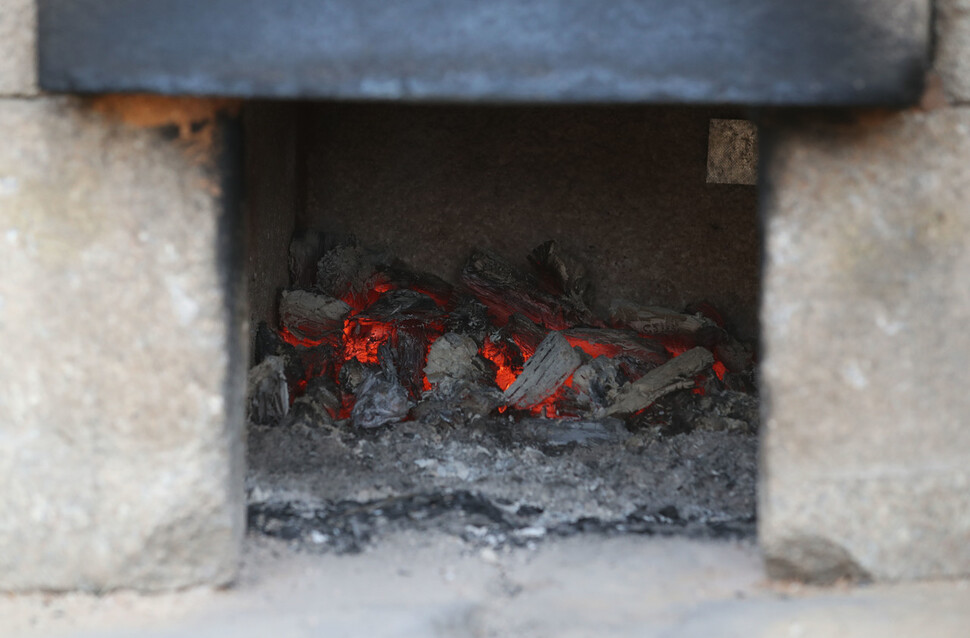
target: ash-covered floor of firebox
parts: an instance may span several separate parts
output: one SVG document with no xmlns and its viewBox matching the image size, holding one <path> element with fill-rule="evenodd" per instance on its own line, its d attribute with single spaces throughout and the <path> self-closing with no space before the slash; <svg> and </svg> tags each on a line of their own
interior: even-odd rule
<svg viewBox="0 0 970 638">
<path fill-rule="evenodd" d="M 326 423 L 298 410 L 280 426 L 249 426 L 247 491 L 250 530 L 289 540 L 308 551 L 353 553 L 399 530 L 434 530 L 452 534 L 475 546 L 531 545 L 547 538 L 586 533 L 680 535 L 695 537 L 743 537 L 755 534 L 758 398 L 729 390 L 700 396 L 684 391 L 664 397 L 626 426 L 615 420 L 586 421 L 490 416 L 456 426 L 405 421 L 370 430 L 356 429 L 348 422 Z"/>
</svg>

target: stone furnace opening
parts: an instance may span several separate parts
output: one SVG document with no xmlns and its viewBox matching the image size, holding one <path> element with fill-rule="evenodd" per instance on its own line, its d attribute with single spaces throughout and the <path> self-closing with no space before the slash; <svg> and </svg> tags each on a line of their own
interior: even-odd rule
<svg viewBox="0 0 970 638">
<path fill-rule="evenodd" d="M 253 103 L 244 110 L 252 352 L 248 404 L 250 529 L 321 549 L 353 551 L 396 527 L 435 526 L 477 543 L 505 545 L 586 531 L 753 535 L 759 402 L 754 376 L 758 353 L 759 238 L 751 129 L 737 109 L 672 107 L 538 107 L 305 103 Z"/>
</svg>

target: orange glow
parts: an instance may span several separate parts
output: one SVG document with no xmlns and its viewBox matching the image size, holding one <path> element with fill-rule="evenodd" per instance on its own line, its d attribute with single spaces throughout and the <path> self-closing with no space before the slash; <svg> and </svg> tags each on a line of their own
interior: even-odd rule
<svg viewBox="0 0 970 638">
<path fill-rule="evenodd" d="M 390 324 L 361 318 L 350 318 L 345 322 L 344 333 L 344 348 L 343 357 L 345 361 L 355 358 L 363 364 L 378 364 L 378 348 L 392 338 L 394 329 Z"/>
<path fill-rule="evenodd" d="M 414 285 L 411 289 L 428 296 L 438 305 L 439 310 L 428 311 L 426 307 L 411 314 L 392 314 L 390 321 L 383 321 L 378 312 L 370 316 L 366 311 L 381 295 L 399 287 L 381 273 L 371 278 L 371 285 L 366 290 L 346 294 L 342 298 L 352 309 L 341 330 L 326 335 L 321 339 L 301 339 L 282 327 L 277 333 L 284 342 L 296 348 L 296 354 L 303 368 L 301 380 L 291 380 L 291 402 L 306 391 L 309 380 L 323 376 L 339 383 L 340 370 L 345 362 L 356 359 L 364 365 L 375 366 L 380 363 L 378 351 L 385 343 L 395 349 L 395 357 L 403 353 L 413 367 L 415 340 L 424 346 L 425 364 L 430 346 L 445 330 L 446 321 L 442 318 L 452 302 L 451 293 L 443 287 Z M 513 384 L 547 332 L 527 323 L 507 323 L 511 311 L 500 304 L 486 303 L 493 318 L 493 327 L 504 326 L 500 331 L 485 339 L 479 353 L 495 365 L 495 384 L 504 391 Z M 595 329 L 579 327 L 572 330 L 575 334 L 563 333 L 570 345 L 579 348 L 590 357 L 625 357 L 623 365 L 637 373 L 639 361 L 656 364 L 666 358 L 654 344 L 659 343 L 674 358 L 696 345 L 691 337 L 673 336 L 639 335 L 652 342 L 641 346 L 636 339 L 628 339 L 623 335 L 603 335 L 598 342 Z M 553 395 L 528 410 L 531 414 L 548 418 L 577 415 L 577 408 L 571 375 Z M 409 379 L 402 381 L 412 395 L 430 391 L 432 387 L 426 376 L 416 370 L 408 370 Z M 353 395 L 341 391 L 341 405 L 338 418 L 345 419 L 351 416 L 355 400 Z M 694 394 L 703 396 L 705 384 L 711 377 L 700 374 L 695 380 Z M 723 381 L 727 371 L 725 364 L 717 359 L 712 367 L 713 374 Z M 501 405 L 497 411 L 504 414 L 510 407 Z"/>
<path fill-rule="evenodd" d="M 719 380 L 723 381 L 725 374 L 727 370 L 725 364 L 720 361 L 715 361 L 712 367 L 715 374 Z"/>
<path fill-rule="evenodd" d="M 564 335 L 571 346 L 581 348 L 584 352 L 592 357 L 602 356 L 609 357 L 614 357 L 623 352 L 623 347 L 612 344 L 595 343 L 570 335 Z"/>
<path fill-rule="evenodd" d="M 284 327 L 281 327 L 279 331 L 279 336 L 288 344 L 299 347 L 315 347 L 327 342 L 327 339 L 314 340 L 310 339 L 302 339 L 294 335 Z"/>
<path fill-rule="evenodd" d="M 496 384 L 504 391 L 512 384 L 521 372 L 521 368 L 513 365 L 513 357 L 502 344 L 494 342 L 490 339 L 486 339 L 481 349 L 482 356 L 496 365 Z"/>
</svg>

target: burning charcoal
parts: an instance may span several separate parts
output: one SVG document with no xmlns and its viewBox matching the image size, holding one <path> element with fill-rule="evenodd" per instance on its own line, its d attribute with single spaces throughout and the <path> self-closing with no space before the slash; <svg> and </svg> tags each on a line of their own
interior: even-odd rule
<svg viewBox="0 0 970 638">
<path fill-rule="evenodd" d="M 478 345 L 470 337 L 453 333 L 446 333 L 436 340 L 430 347 L 427 358 L 427 364 L 424 369 L 424 373 L 432 385 L 449 385 L 461 380 L 470 381 L 483 380 L 488 371 L 482 359 L 478 353 Z"/>
<path fill-rule="evenodd" d="M 562 332 L 572 346 L 580 348 L 587 354 L 593 357 L 601 355 L 611 357 L 624 356 L 640 360 L 650 365 L 651 368 L 666 362 L 669 358 L 667 351 L 660 343 L 639 337 L 635 332 L 617 329 L 595 328 L 573 328 Z"/>
<path fill-rule="evenodd" d="M 423 370 L 426 344 L 443 332 L 443 320 L 441 310 L 430 297 L 416 291 L 404 290 L 391 290 L 383 294 L 363 312 L 346 321 L 344 345 L 346 359 L 355 358 L 365 363 L 378 363 L 377 349 L 383 344 L 389 342 L 403 349 L 401 354 L 405 355 L 413 349 L 408 340 L 420 342 L 420 355 L 401 372 L 408 373 Z"/>
<path fill-rule="evenodd" d="M 554 394 L 565 381 L 582 363 L 580 356 L 569 344 L 561 332 L 551 332 L 540 344 L 531 358 L 526 362 L 520 375 L 505 391 L 505 397 L 509 404 L 521 409 L 533 407 Z"/>
<path fill-rule="evenodd" d="M 387 322 L 409 319 L 423 321 L 438 320 L 441 316 L 441 310 L 431 297 L 414 290 L 400 289 L 385 292 L 376 300 L 364 310 L 361 316 Z"/>
<path fill-rule="evenodd" d="M 356 390 L 356 401 L 351 413 L 354 425 L 360 428 L 375 428 L 383 425 L 401 420 L 406 417 L 412 405 L 409 400 L 407 391 L 396 379 L 388 378 L 385 374 L 370 372 Z"/>
<path fill-rule="evenodd" d="M 341 405 L 339 394 L 329 379 L 315 378 L 310 381 L 305 394 L 294 402 L 283 422 L 286 426 L 301 424 L 312 427 L 318 427 L 331 424 L 338 415 Z"/>
<path fill-rule="evenodd" d="M 713 321 L 701 315 L 691 315 L 677 312 L 673 310 L 656 306 L 643 306 L 620 300 L 614 300 L 610 308 L 610 318 L 612 323 L 633 329 L 639 334 L 660 337 L 691 337 L 694 344 L 714 346 L 723 332 Z"/>
<path fill-rule="evenodd" d="M 281 326 L 299 340 L 320 341 L 330 334 L 343 329 L 344 321 L 351 309 L 349 305 L 328 295 L 302 290 L 282 291 L 279 310 Z"/>
<path fill-rule="evenodd" d="M 589 309 L 593 304 L 593 288 L 585 267 L 581 262 L 563 252 L 556 241 L 550 240 L 533 249 L 528 257 L 529 261 L 539 274 L 540 282 L 553 293 L 569 300 L 577 312 L 592 315 Z"/>
<path fill-rule="evenodd" d="M 379 266 L 388 260 L 382 255 L 369 252 L 355 246 L 339 246 L 325 253 L 317 265 L 317 277 L 316 286 L 320 291 L 344 301 L 357 309 L 364 308 L 371 300 L 372 295 L 379 294 L 378 288 L 387 289 L 390 285 L 383 274 L 378 272 Z"/>
<path fill-rule="evenodd" d="M 417 291 L 431 298 L 441 307 L 447 306 L 451 300 L 453 292 L 453 286 L 436 275 L 423 272 L 415 271 L 399 260 L 395 260 L 390 264 L 379 269 L 395 287 Z"/>
<path fill-rule="evenodd" d="M 282 359 L 284 363 L 284 373 L 289 389 L 290 396 L 294 396 L 300 393 L 301 383 L 309 376 L 315 376 L 326 373 L 326 366 L 321 364 L 320 357 L 332 357 L 332 350 L 325 353 L 314 348 L 297 347 L 282 340 L 278 334 L 267 326 L 265 322 L 261 322 L 257 329 L 254 350 L 254 359 L 256 363 L 260 363 L 270 356 L 276 356 Z"/>
<path fill-rule="evenodd" d="M 446 322 L 447 331 L 472 337 L 480 345 L 483 341 L 487 331 L 491 325 L 487 312 L 487 307 L 470 296 L 466 295 L 459 300 L 454 310 L 449 313 Z"/>
<path fill-rule="evenodd" d="M 251 368 L 248 374 L 247 393 L 248 417 L 250 422 L 259 425 L 276 425 L 287 413 L 289 406 L 289 393 L 286 378 L 284 372 L 284 362 L 282 358 L 275 356 L 268 356 L 262 362 Z"/>
<path fill-rule="evenodd" d="M 620 370 L 619 364 L 613 359 L 603 356 L 599 356 L 578 368 L 573 374 L 572 388 L 576 391 L 579 404 L 591 407 L 605 408 L 613 403 L 622 385 L 626 382 L 626 378 Z"/>
<path fill-rule="evenodd" d="M 504 337 L 497 331 L 490 335 L 484 340 L 481 351 L 482 356 L 495 367 L 495 381 L 500 389 L 507 389 L 521 373 L 524 365 L 525 359 L 520 348 L 513 340 Z"/>
<path fill-rule="evenodd" d="M 754 355 L 751 348 L 745 345 L 731 337 L 729 337 L 722 342 L 716 345 L 714 349 L 714 354 L 718 361 L 722 362 L 728 371 L 739 373 L 746 373 L 752 371 L 754 364 Z"/>
<path fill-rule="evenodd" d="M 294 355 L 299 363 L 300 375 L 295 378 L 291 376 L 289 368 L 287 372 L 287 378 L 292 388 L 294 383 L 319 377 L 332 378 L 338 361 L 338 350 L 330 344 L 323 344 L 318 346 L 308 347 L 296 347 Z"/>
<path fill-rule="evenodd" d="M 540 289 L 534 279 L 525 275 L 497 255 L 483 251 L 475 251 L 462 270 L 461 281 L 503 322 L 512 314 L 518 312 L 535 322 L 553 330 L 560 330 L 580 322 L 577 318 L 564 316 L 564 310 L 560 299 Z"/>
<path fill-rule="evenodd" d="M 297 231 L 292 238 L 289 248 L 288 262 L 290 278 L 290 287 L 298 289 L 308 289 L 314 286 L 317 274 L 317 264 L 326 252 L 340 246 L 354 246 L 358 243 L 353 235 L 310 230 L 312 231 Z"/>
<path fill-rule="evenodd" d="M 616 400 L 605 412 L 607 415 L 616 414 L 630 414 L 645 408 L 659 398 L 675 390 L 693 388 L 694 378 L 714 363 L 714 358 L 710 351 L 701 347 L 696 347 L 671 360 L 649 372 L 640 379 L 621 388 Z"/>
<path fill-rule="evenodd" d="M 563 418 L 555 419 L 531 418 L 522 419 L 517 428 L 517 432 L 529 439 L 542 445 L 555 446 L 562 446 L 573 443 L 583 445 L 611 442 L 621 442 L 630 437 L 630 433 L 618 419 L 608 417 L 600 420 L 574 419 Z"/>
<path fill-rule="evenodd" d="M 504 339 L 513 341 L 519 348 L 525 358 L 531 357 L 547 334 L 546 330 L 537 325 L 522 314 L 516 313 L 511 315 L 507 323 L 499 331 L 500 336 Z"/>
</svg>

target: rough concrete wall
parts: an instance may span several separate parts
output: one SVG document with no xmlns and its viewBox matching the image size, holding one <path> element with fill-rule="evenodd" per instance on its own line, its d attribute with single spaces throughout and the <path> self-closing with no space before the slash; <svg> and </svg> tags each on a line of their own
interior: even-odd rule
<svg viewBox="0 0 970 638">
<path fill-rule="evenodd" d="M 247 217 L 247 240 L 249 288 L 250 334 L 252 340 L 259 321 L 265 321 L 272 325 L 277 325 L 277 305 L 280 291 L 288 285 L 288 250 L 297 219 L 297 210 L 305 199 L 302 184 L 298 185 L 299 163 L 304 161 L 301 155 L 298 159 L 298 139 L 299 105 L 292 103 L 251 103 L 244 108 L 245 148 L 245 185 Z"/>
<path fill-rule="evenodd" d="M 944 83 L 946 96 L 953 102 L 970 102 L 970 0 L 936 0 L 937 17 L 935 25 L 937 42 L 935 66 Z"/>
<path fill-rule="evenodd" d="M 970 270 L 970 109 L 946 109 L 934 112 L 876 116 L 851 124 L 789 126 L 768 134 L 767 258 L 763 311 L 764 353 L 762 372 L 767 404 L 760 536 L 773 572 L 782 576 L 834 577 L 845 571 L 886 579 L 970 575 L 970 396 L 964 386 L 970 341 L 963 329 L 970 321 L 970 303 L 966 277 Z"/>
<path fill-rule="evenodd" d="M 706 183 L 708 118 L 720 116 L 713 110 L 662 108 L 516 108 L 345 105 L 319 107 L 310 141 L 308 212 L 315 227 L 355 233 L 364 241 L 382 245 L 415 266 L 453 280 L 473 247 L 488 247 L 522 263 L 528 251 L 550 238 L 584 259 L 594 273 L 601 303 L 618 296 L 677 307 L 702 298 L 712 302 L 749 338 L 757 334 L 756 310 L 759 285 L 759 239 L 756 218 L 756 192 L 754 187 Z"/>
<path fill-rule="evenodd" d="M 37 94 L 37 76 L 35 59 L 36 17 L 36 9 L 34 0 L 0 0 L 0 96 L 24 96 Z"/>
<path fill-rule="evenodd" d="M 759 531 L 771 574 L 825 580 L 846 576 L 903 579 L 970 574 L 970 398 L 963 385 L 970 347 L 963 328 L 970 320 L 967 274 L 970 270 L 970 109 L 951 104 L 967 97 L 970 50 L 965 2 L 944 0 L 938 4 L 936 72 L 945 82 L 929 82 L 922 108 L 898 113 L 862 112 L 833 121 L 817 116 L 762 127 L 766 261 L 762 311 L 764 416 Z"/>
<path fill-rule="evenodd" d="M 235 573 L 244 526 L 242 429 L 243 319 L 231 257 L 233 216 L 225 214 L 224 169 L 213 164 L 225 139 L 215 121 L 217 106 L 203 101 L 144 98 L 109 98 L 92 101 L 38 96 L 30 99 L 0 99 L 0 278 L 0 531 L 0 590 L 133 587 L 148 590 L 230 581 Z"/>
</svg>

